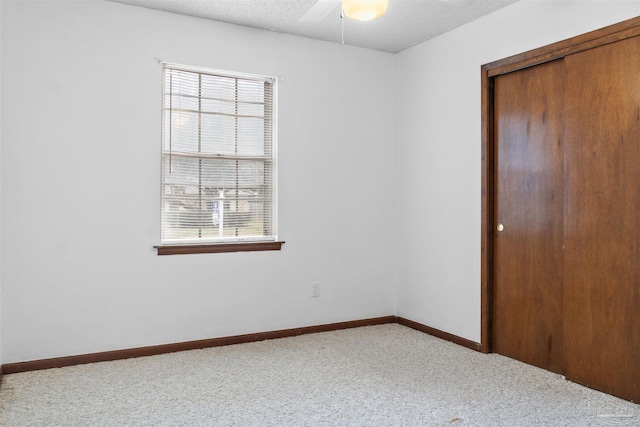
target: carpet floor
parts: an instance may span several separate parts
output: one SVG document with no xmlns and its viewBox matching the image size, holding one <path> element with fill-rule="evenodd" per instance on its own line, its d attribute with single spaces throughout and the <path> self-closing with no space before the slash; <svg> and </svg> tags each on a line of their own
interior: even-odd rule
<svg viewBox="0 0 640 427">
<path fill-rule="evenodd" d="M 563 377 L 496 354 L 481 354 L 397 324 L 389 324 L 148 357 L 5 375 L 0 386 L 0 426 L 24 426 L 510 426 L 640 426 L 640 406 L 567 381 Z"/>
</svg>

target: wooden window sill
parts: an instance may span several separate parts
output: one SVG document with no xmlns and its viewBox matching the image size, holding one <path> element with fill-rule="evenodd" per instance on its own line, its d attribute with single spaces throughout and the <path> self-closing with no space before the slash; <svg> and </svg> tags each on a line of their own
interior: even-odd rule
<svg viewBox="0 0 640 427">
<path fill-rule="evenodd" d="M 286 242 L 280 241 L 268 241 L 266 242 L 251 242 L 211 244 L 198 244 L 176 245 L 160 245 L 154 246 L 158 251 L 158 255 L 200 254 L 205 253 L 241 252 L 265 251 L 280 250 L 282 245 Z"/>
</svg>

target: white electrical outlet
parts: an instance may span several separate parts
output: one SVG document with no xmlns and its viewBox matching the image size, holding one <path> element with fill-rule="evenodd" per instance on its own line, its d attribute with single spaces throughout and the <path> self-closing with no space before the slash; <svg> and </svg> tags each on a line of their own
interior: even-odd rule
<svg viewBox="0 0 640 427">
<path fill-rule="evenodd" d="M 320 282 L 313 282 L 312 285 L 311 296 L 312 298 L 316 298 L 320 297 Z"/>
</svg>

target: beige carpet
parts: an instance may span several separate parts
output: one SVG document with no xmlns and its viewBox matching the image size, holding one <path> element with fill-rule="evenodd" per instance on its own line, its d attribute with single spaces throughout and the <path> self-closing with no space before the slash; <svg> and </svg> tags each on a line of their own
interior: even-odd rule
<svg viewBox="0 0 640 427">
<path fill-rule="evenodd" d="M 561 376 L 495 354 L 484 355 L 396 324 L 391 324 L 223 347 L 4 376 L 0 390 L 0 426 L 384 426 L 640 426 L 640 405 L 636 405 L 564 380 Z"/>
</svg>

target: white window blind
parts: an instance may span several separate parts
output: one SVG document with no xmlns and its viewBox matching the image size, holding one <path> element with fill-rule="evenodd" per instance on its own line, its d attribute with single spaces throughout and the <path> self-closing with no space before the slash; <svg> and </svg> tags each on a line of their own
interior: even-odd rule
<svg viewBox="0 0 640 427">
<path fill-rule="evenodd" d="M 238 75 L 180 68 L 164 64 L 162 167 L 162 194 L 161 239 L 163 244 L 205 243 L 272 240 L 276 239 L 275 200 L 274 109 L 274 79 L 255 76 Z"/>
</svg>

